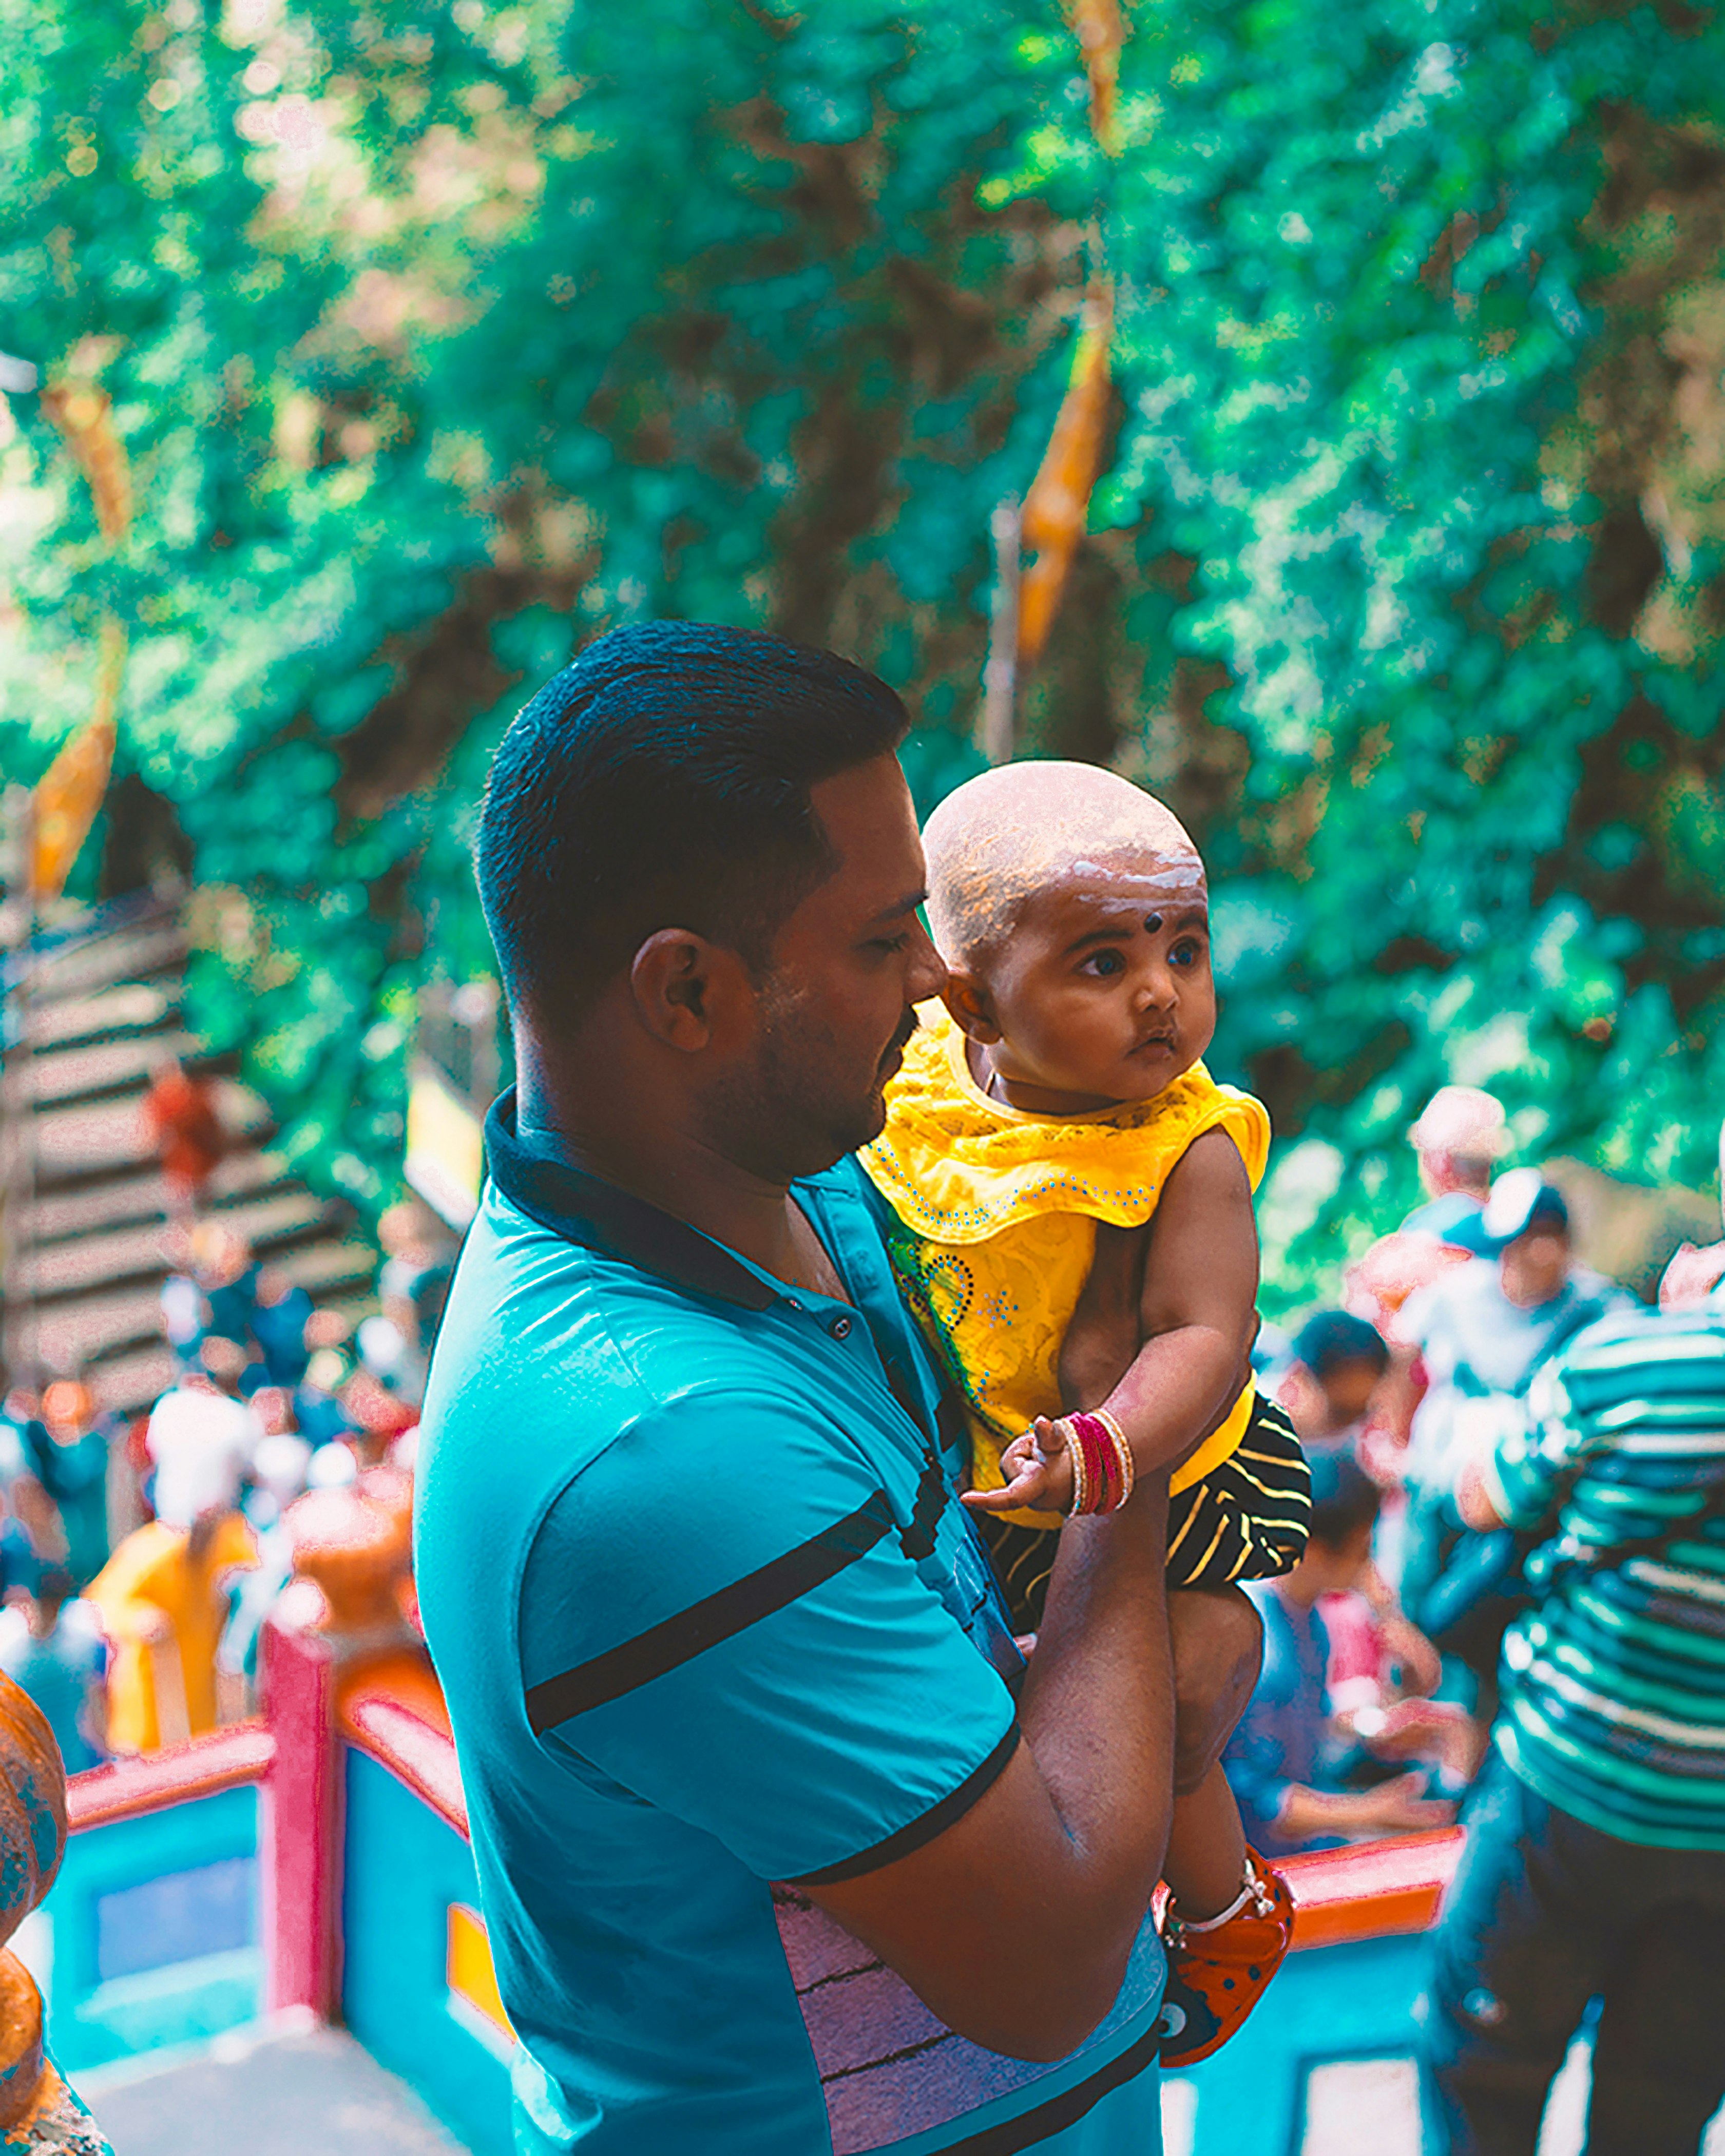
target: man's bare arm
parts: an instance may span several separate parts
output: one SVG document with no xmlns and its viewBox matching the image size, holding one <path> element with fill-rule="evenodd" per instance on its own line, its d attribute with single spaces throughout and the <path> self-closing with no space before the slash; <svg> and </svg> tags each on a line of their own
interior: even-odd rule
<svg viewBox="0 0 1725 2156">
<path fill-rule="evenodd" d="M 1054 2060 L 1070 2051 L 1109 2011 L 1161 1871 L 1172 1805 L 1173 1695 L 1165 1599 L 1166 1477 L 1149 1476 L 1117 1515 L 1072 1521 L 1063 1529 L 1042 1629 L 1020 1700 L 1023 1743 L 1005 1770 L 964 1816 L 919 1851 L 859 1878 L 807 1888 L 812 1897 L 878 1953 L 948 2025 L 975 2042 L 1014 2056 Z"/>
</svg>

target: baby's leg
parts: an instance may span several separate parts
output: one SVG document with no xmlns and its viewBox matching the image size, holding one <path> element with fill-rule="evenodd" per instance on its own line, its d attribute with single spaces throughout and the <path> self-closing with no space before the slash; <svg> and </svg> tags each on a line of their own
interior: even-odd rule
<svg viewBox="0 0 1725 2156">
<path fill-rule="evenodd" d="M 1197 1922 L 1219 1913 L 1239 1897 L 1244 1876 L 1245 1846 L 1239 1812 L 1218 1761 L 1257 1679 L 1261 1656 L 1262 1625 L 1250 1599 L 1234 1588 L 1171 1590 L 1168 1601 L 1176 1704 L 1174 1807 L 1163 1874 L 1183 1917 Z"/>
<path fill-rule="evenodd" d="M 1182 1918 L 1200 1922 L 1219 1915 L 1238 1900 L 1245 1876 L 1246 1845 L 1239 1811 L 1220 1764 L 1214 1767 L 1197 1791 L 1175 1798 L 1163 1869 L 1164 1876 Z"/>
</svg>

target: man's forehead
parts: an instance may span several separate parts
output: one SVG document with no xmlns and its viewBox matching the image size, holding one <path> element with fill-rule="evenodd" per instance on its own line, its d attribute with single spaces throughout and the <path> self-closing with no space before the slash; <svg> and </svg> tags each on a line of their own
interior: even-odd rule
<svg viewBox="0 0 1725 2156">
<path fill-rule="evenodd" d="M 834 873 L 813 895 L 810 905 L 855 919 L 884 918 L 911 911 L 923 898 L 923 855 L 910 794 L 895 757 L 887 757 L 840 774 L 812 788 L 812 799 L 828 842 L 839 859 Z"/>
</svg>

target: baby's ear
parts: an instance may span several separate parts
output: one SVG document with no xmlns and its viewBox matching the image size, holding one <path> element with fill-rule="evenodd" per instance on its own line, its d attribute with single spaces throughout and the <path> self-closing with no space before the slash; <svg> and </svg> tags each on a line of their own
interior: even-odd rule
<svg viewBox="0 0 1725 2156">
<path fill-rule="evenodd" d="M 998 1044 L 1004 1036 L 994 1018 L 991 999 L 982 981 L 965 969 L 950 967 L 942 997 L 953 1020 L 969 1039 L 984 1045 Z"/>
</svg>

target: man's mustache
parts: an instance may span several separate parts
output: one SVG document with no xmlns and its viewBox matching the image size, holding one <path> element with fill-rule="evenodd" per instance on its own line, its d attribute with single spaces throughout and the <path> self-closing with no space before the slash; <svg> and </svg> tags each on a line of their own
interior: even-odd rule
<svg viewBox="0 0 1725 2156">
<path fill-rule="evenodd" d="M 907 1007 L 899 1026 L 896 1029 L 883 1060 L 901 1052 L 918 1029 L 920 1023 L 914 1008 Z"/>
</svg>

